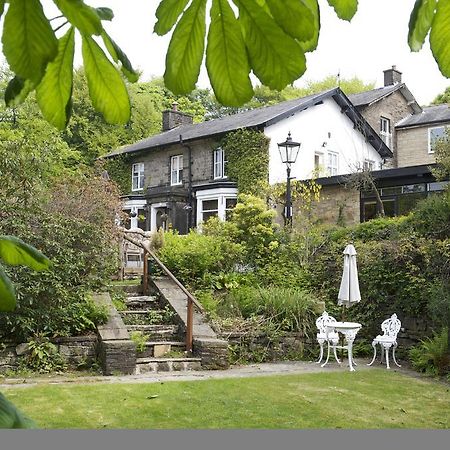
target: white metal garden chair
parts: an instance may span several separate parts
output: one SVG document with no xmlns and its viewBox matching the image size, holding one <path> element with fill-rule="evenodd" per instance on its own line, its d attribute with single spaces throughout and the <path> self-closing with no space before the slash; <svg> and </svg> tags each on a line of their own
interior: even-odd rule
<svg viewBox="0 0 450 450">
<path fill-rule="evenodd" d="M 369 366 L 373 364 L 376 358 L 376 345 L 378 344 L 382 347 L 381 352 L 381 363 L 383 363 L 384 355 L 385 353 L 386 363 L 387 369 L 390 369 L 389 360 L 389 349 L 392 348 L 392 356 L 393 360 L 398 367 L 402 367 L 397 363 L 395 356 L 395 352 L 397 345 L 397 335 L 401 328 L 401 323 L 394 312 L 390 318 L 384 321 L 381 326 L 383 333 L 382 335 L 379 335 L 373 340 L 372 345 L 374 349 L 374 355 L 372 361 L 367 365 Z"/>
<path fill-rule="evenodd" d="M 325 311 L 316 321 L 316 325 L 319 331 L 317 334 L 317 340 L 320 346 L 320 353 L 319 360 L 316 362 L 319 363 L 322 361 L 324 352 L 323 349 L 325 344 L 329 345 L 330 343 L 333 348 L 334 357 L 339 364 L 340 362 L 336 353 L 336 347 L 339 341 L 339 336 L 337 332 L 333 329 L 333 331 L 330 331 L 329 325 L 336 322 L 335 318 L 331 316 Z"/>
</svg>

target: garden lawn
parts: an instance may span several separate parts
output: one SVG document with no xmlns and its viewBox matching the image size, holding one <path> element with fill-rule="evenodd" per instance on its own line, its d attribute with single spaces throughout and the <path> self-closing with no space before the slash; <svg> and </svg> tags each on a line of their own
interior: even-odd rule
<svg viewBox="0 0 450 450">
<path fill-rule="evenodd" d="M 110 428 L 145 429 L 166 428 L 295 428 L 450 428 L 450 389 L 444 385 L 381 369 L 373 369 L 352 373 L 346 372 L 321 373 L 298 375 L 284 375 L 253 378 L 203 380 L 195 381 L 125 384 L 44 385 L 22 388 L 6 388 L 3 393 L 24 412 L 36 421 L 39 428 L 74 428 L 95 429 Z"/>
</svg>

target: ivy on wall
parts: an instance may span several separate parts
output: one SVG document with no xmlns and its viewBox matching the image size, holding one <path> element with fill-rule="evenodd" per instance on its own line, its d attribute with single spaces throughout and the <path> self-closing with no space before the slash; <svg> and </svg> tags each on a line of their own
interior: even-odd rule
<svg viewBox="0 0 450 450">
<path fill-rule="evenodd" d="M 126 155 L 121 155 L 116 157 L 107 159 L 105 163 L 105 167 L 111 179 L 116 182 L 119 187 L 121 194 L 127 194 L 131 192 L 132 188 L 131 181 L 132 183 L 131 170 L 131 162 L 130 158 Z"/>
<path fill-rule="evenodd" d="M 239 193 L 250 194 L 265 198 L 268 186 L 269 154 L 269 144 L 270 140 L 261 132 L 253 130 L 241 129 L 230 133 L 224 138 L 221 144 L 227 159 L 227 174 L 229 179 L 236 182 Z"/>
</svg>

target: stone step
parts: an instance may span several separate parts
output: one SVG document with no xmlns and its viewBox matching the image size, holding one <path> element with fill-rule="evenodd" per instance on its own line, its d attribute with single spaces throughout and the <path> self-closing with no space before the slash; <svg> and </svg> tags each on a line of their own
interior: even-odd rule
<svg viewBox="0 0 450 450">
<path fill-rule="evenodd" d="M 162 324 L 154 325 L 137 325 L 127 325 L 128 332 L 139 331 L 146 335 L 149 340 L 154 341 L 172 340 L 175 341 L 178 337 L 179 329 L 179 325 L 160 325 Z"/>
<path fill-rule="evenodd" d="M 128 295 L 125 301 L 127 303 L 132 303 L 136 302 L 143 303 L 154 302 L 158 301 L 158 297 L 156 296 L 151 296 L 133 295 Z"/>
<path fill-rule="evenodd" d="M 179 341 L 173 341 L 162 340 L 158 341 L 146 341 L 144 350 L 137 350 L 138 357 L 142 358 L 155 357 L 166 357 L 165 355 L 170 352 L 176 351 L 179 352 L 184 352 L 186 347 L 185 342 Z"/>
<path fill-rule="evenodd" d="M 137 358 L 136 363 L 136 374 L 142 374 L 152 372 L 184 371 L 201 370 L 201 358 Z"/>
<path fill-rule="evenodd" d="M 130 294 L 138 295 L 142 295 L 142 285 L 140 284 L 131 284 L 129 285 L 108 285 L 108 288 L 110 288 Z"/>
<path fill-rule="evenodd" d="M 132 310 L 126 309 L 128 310 L 124 310 L 120 311 L 120 314 L 123 315 L 127 316 L 130 315 L 140 315 L 151 314 L 155 314 L 158 312 L 161 314 L 165 313 L 164 312 L 164 310 L 158 309 L 152 309 Z"/>
</svg>

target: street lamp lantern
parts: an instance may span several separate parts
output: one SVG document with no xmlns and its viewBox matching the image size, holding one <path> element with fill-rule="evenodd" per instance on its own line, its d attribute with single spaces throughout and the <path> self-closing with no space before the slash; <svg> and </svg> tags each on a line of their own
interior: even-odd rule
<svg viewBox="0 0 450 450">
<path fill-rule="evenodd" d="M 291 188 L 290 184 L 291 176 L 291 167 L 296 161 L 299 151 L 301 144 L 292 140 L 291 134 L 289 131 L 286 141 L 281 143 L 278 143 L 278 147 L 280 154 L 282 162 L 286 165 L 287 177 L 286 196 L 285 217 L 286 221 L 286 225 L 292 226 L 292 211 Z"/>
<path fill-rule="evenodd" d="M 286 141 L 281 143 L 278 143 L 278 147 L 280 154 L 282 162 L 286 164 L 289 167 L 296 162 L 296 161 L 301 144 L 292 140 L 291 134 L 289 131 Z"/>
</svg>

